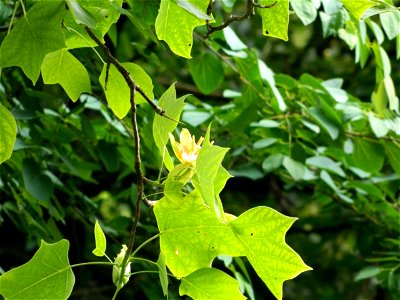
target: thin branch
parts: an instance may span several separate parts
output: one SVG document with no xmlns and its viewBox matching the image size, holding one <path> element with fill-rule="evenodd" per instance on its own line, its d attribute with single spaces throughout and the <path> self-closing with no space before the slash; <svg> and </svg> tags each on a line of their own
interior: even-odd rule
<svg viewBox="0 0 400 300">
<path fill-rule="evenodd" d="M 93 40 L 104 52 L 109 62 L 109 63 L 113 64 L 124 78 L 128 85 L 130 90 L 134 90 L 138 92 L 148 102 L 152 108 L 157 114 L 175 122 L 179 123 L 180 122 L 171 118 L 166 115 L 164 110 L 153 102 L 147 95 L 134 81 L 130 75 L 129 71 L 112 55 L 108 47 L 100 41 L 90 28 L 85 27 L 85 29 Z"/>
<path fill-rule="evenodd" d="M 255 8 L 266 9 L 272 8 L 277 2 L 276 0 L 273 4 L 265 5 L 261 5 L 255 2 L 255 0 L 247 0 L 247 9 L 245 14 L 239 16 L 237 15 L 231 15 L 226 19 L 224 23 L 218 26 L 212 26 L 207 22 L 207 32 L 205 36 L 206 38 L 208 37 L 214 32 L 222 30 L 230 25 L 231 23 L 236 22 L 240 22 L 251 17 L 255 15 Z M 210 3 L 207 9 L 207 14 L 210 15 L 212 11 L 212 5 L 210 0 Z"/>
</svg>

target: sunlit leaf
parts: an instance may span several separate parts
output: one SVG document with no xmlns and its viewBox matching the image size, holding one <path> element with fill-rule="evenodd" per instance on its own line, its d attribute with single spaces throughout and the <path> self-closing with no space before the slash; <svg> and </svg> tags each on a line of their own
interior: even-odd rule
<svg viewBox="0 0 400 300">
<path fill-rule="evenodd" d="M 97 219 L 95 224 L 94 231 L 96 248 L 91 252 L 95 255 L 101 257 L 105 255 L 106 247 L 106 238 L 104 233 Z"/>
<path fill-rule="evenodd" d="M 193 43 L 193 29 L 198 26 L 205 24 L 206 21 L 197 17 L 186 9 L 181 7 L 176 1 L 170 0 L 161 0 L 160 7 L 158 15 L 156 19 L 155 27 L 157 36 L 160 40 L 164 40 L 175 54 L 187 58 L 191 58 L 191 51 Z M 198 0 L 191 0 L 191 5 L 196 7 L 197 9 L 205 14 L 209 3 L 208 1 Z"/>
<path fill-rule="evenodd" d="M 121 119 L 125 117 L 131 108 L 130 97 L 130 88 L 122 75 L 114 65 L 110 65 L 108 73 L 108 79 L 106 83 L 107 65 L 104 65 L 102 72 L 100 76 L 99 80 L 103 88 L 109 105 L 115 115 Z M 147 74 L 140 66 L 132 63 L 123 63 L 122 65 L 129 71 L 130 75 L 134 81 L 146 94 L 150 99 L 154 99 L 153 90 L 153 86 L 151 78 Z M 137 105 L 146 101 L 136 90 L 135 95 L 135 102 Z"/>
<path fill-rule="evenodd" d="M 239 289 L 239 283 L 233 278 L 228 275 L 224 272 L 213 268 L 204 268 L 198 270 L 181 280 L 181 284 L 179 288 L 180 296 L 187 295 L 193 299 L 208 299 L 231 300 L 238 300 L 247 299 L 241 293 Z"/>
<path fill-rule="evenodd" d="M 343 4 L 346 8 L 348 10 L 358 19 L 360 19 L 363 15 L 366 10 L 379 4 L 379 2 L 375 0 L 341 0 Z"/>
<path fill-rule="evenodd" d="M 0 104 L 0 141 L 1 145 L 0 150 L 0 164 L 7 160 L 11 157 L 13 149 L 16 139 L 16 131 L 17 129 L 16 122 L 13 116 L 5 107 Z"/>
<path fill-rule="evenodd" d="M 54 84 L 59 83 L 64 89 L 72 101 L 76 101 L 83 92 L 91 93 L 91 86 L 88 72 L 82 64 L 68 51 L 64 48 L 48 54 L 44 58 L 41 68 L 43 80 L 46 84 Z"/>
<path fill-rule="evenodd" d="M 165 156 L 169 155 L 164 147 L 167 143 L 169 139 L 169 135 L 176 127 L 178 123 L 173 120 L 179 120 L 182 111 L 184 106 L 184 101 L 187 96 L 183 96 L 179 98 L 176 98 L 175 84 L 172 84 L 164 94 L 160 98 L 158 102 L 158 106 L 162 108 L 167 116 L 172 119 L 172 120 L 166 118 L 159 115 L 155 115 L 153 123 L 153 134 L 154 140 L 161 153 Z"/>
<path fill-rule="evenodd" d="M 264 35 L 278 38 L 287 41 L 288 39 L 289 10 L 289 0 L 281 0 L 277 1 L 273 0 L 261 0 L 258 4 L 265 5 L 271 5 L 275 3 L 271 8 L 262 8 L 258 9 L 262 19 L 262 31 Z"/>
<path fill-rule="evenodd" d="M 7 272 L 0 277 L 0 294 L 8 300 L 16 299 L 20 300 L 25 299 L 43 299 L 62 300 L 67 299 L 70 295 L 75 282 L 75 278 L 70 266 L 68 259 L 69 243 L 66 239 L 53 244 L 48 244 L 42 241 L 39 249 L 30 261 L 23 265 Z"/>
</svg>

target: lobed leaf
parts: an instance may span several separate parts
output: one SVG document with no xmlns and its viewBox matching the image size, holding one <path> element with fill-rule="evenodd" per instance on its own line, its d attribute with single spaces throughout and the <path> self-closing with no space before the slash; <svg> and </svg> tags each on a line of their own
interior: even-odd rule
<svg viewBox="0 0 400 300">
<path fill-rule="evenodd" d="M 0 49 L 0 67 L 6 67 L 17 66 L 21 67 L 26 76 L 35 84 L 39 76 L 42 63 L 46 55 L 59 49 L 65 47 L 64 34 L 61 27 L 61 23 L 65 14 L 64 1 L 37 1 L 24 17 L 20 19 L 16 25 L 5 38 Z"/>
<path fill-rule="evenodd" d="M 0 278 L 0 293 L 5 299 L 9 300 L 16 299 L 20 300 L 25 299 L 43 299 L 62 300 L 67 299 L 70 295 L 75 282 L 75 278 L 70 266 L 68 259 L 69 242 L 66 240 L 62 240 L 52 245 L 42 241 L 39 249 L 30 261 L 23 265 L 13 269 L 3 274 Z"/>
<path fill-rule="evenodd" d="M 54 84 L 59 83 L 73 101 L 76 101 L 83 92 L 91 93 L 91 87 L 89 75 L 85 68 L 71 53 L 64 48 L 48 54 L 44 58 L 41 68 L 43 80 L 45 84 Z"/>
<path fill-rule="evenodd" d="M 160 243 L 161 251 L 164 255 L 166 264 L 174 275 L 179 278 L 184 277 L 202 268 L 209 268 L 214 258 L 220 255 L 239 256 L 246 256 L 258 274 L 263 280 L 271 291 L 278 299 L 282 299 L 282 286 L 284 281 L 293 278 L 304 271 L 311 270 L 302 260 L 299 255 L 286 244 L 284 238 L 287 231 L 296 219 L 285 216 L 270 208 L 264 207 L 258 207 L 250 210 L 237 217 L 231 216 L 221 220 L 217 217 L 213 210 L 205 206 L 198 192 L 195 190 L 186 197 L 175 197 L 173 202 L 167 196 L 156 203 L 154 209 L 160 233 Z"/>
</svg>

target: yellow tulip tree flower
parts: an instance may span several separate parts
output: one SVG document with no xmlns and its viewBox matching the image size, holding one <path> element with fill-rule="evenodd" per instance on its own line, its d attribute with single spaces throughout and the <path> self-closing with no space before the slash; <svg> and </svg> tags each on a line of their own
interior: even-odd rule
<svg viewBox="0 0 400 300">
<path fill-rule="evenodd" d="M 203 137 L 200 137 L 196 144 L 195 137 L 190 134 L 189 129 L 183 128 L 180 134 L 180 142 L 176 142 L 172 134 L 169 135 L 173 150 L 176 156 L 182 164 L 189 165 L 192 167 L 195 167 L 197 158 L 200 150 L 201 149 L 201 145 L 204 139 Z"/>
</svg>

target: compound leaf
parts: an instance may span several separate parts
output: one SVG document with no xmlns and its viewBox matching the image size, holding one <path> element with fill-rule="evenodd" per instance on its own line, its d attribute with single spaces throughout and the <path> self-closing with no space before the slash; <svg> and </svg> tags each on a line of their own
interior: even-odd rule
<svg viewBox="0 0 400 300">
<path fill-rule="evenodd" d="M 65 47 L 64 36 L 61 26 L 62 19 L 65 16 L 64 1 L 37 1 L 24 17 L 20 19 L 14 28 L 6 37 L 3 42 L 0 49 L 0 67 L 20 66 L 28 78 L 35 84 L 39 76 L 42 63 L 46 55 L 59 49 Z"/>
<path fill-rule="evenodd" d="M 20 300 L 25 299 L 45 299 L 60 300 L 67 299 L 70 295 L 75 282 L 75 278 L 70 266 L 68 258 L 69 243 L 66 239 L 53 244 L 48 244 L 42 241 L 39 249 L 30 261 L 23 265 L 7 272 L 0 277 L 0 293 L 5 299 L 9 300 L 16 299 Z"/>
</svg>

